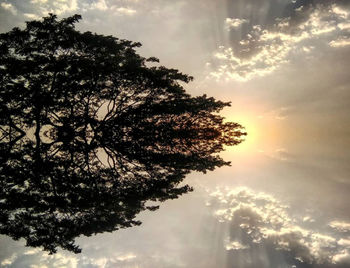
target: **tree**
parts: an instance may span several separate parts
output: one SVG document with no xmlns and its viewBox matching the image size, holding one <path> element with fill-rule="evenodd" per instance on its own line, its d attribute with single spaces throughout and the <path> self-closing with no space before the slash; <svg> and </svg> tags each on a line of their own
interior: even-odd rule
<svg viewBox="0 0 350 268">
<path fill-rule="evenodd" d="M 223 145 L 235 145 L 241 142 L 245 132 L 238 123 L 224 123 L 218 112 L 228 104 L 206 96 L 192 97 L 185 92 L 182 83 L 190 82 L 192 78 L 176 70 L 163 67 L 148 67 L 148 63 L 159 62 L 156 58 L 143 58 L 134 51 L 140 44 L 125 40 L 75 30 L 74 25 L 81 17 L 77 15 L 60 20 L 51 14 L 40 21 L 31 21 L 23 31 L 17 28 L 0 35 L 0 128 L 1 132 L 0 149 L 1 153 L 0 164 L 0 233 L 8 235 L 15 239 L 24 238 L 29 246 L 40 246 L 52 254 L 59 247 L 76 252 L 81 250 L 73 243 L 76 236 L 115 230 L 140 224 L 134 217 L 145 209 L 154 210 L 158 206 L 147 206 L 146 201 L 165 201 L 192 190 L 189 186 L 180 184 L 188 173 L 194 170 L 204 172 L 228 164 L 217 155 L 223 149 Z"/>
</svg>

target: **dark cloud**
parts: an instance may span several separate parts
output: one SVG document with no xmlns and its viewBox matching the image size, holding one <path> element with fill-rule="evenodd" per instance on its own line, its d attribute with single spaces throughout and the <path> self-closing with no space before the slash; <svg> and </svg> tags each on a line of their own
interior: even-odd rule
<svg viewBox="0 0 350 268">
<path fill-rule="evenodd" d="M 246 29 L 239 32 L 244 35 L 240 38 L 236 36 L 232 39 L 232 35 L 237 35 L 236 29 L 231 29 L 231 43 L 226 46 L 221 46 L 214 55 L 213 65 L 215 70 L 211 73 L 213 78 L 220 80 L 237 80 L 246 81 L 259 76 L 265 76 L 274 72 L 283 65 L 304 54 L 312 53 L 316 47 L 318 52 L 322 50 L 322 46 L 337 48 L 347 47 L 350 43 L 349 39 L 350 35 L 350 13 L 348 9 L 339 5 L 319 5 L 308 3 L 297 4 L 297 2 L 288 9 L 293 10 L 288 17 L 268 17 L 273 19 L 273 23 L 265 23 L 257 24 L 250 19 L 245 17 L 239 17 L 240 20 L 244 19 L 251 23 L 242 24 L 241 29 L 246 25 Z M 255 12 L 253 17 L 260 17 Z"/>
<path fill-rule="evenodd" d="M 230 227 L 227 250 L 228 259 L 228 263 L 227 267 L 275 267 L 279 266 L 286 267 L 327 267 L 344 267 L 349 264 L 348 259 L 350 255 L 350 240 L 343 239 L 339 239 L 339 233 L 335 233 L 330 230 L 326 233 L 307 226 L 313 223 L 312 217 L 308 216 L 297 218 L 290 217 L 289 208 L 267 193 L 255 192 L 247 188 L 238 187 L 224 190 L 218 189 L 211 194 L 217 201 L 216 203 L 212 201 L 213 206 L 217 208 L 215 214 L 219 221 L 228 222 Z M 349 229 L 350 223 L 346 222 L 333 221 L 329 224 L 333 228 Z"/>
</svg>

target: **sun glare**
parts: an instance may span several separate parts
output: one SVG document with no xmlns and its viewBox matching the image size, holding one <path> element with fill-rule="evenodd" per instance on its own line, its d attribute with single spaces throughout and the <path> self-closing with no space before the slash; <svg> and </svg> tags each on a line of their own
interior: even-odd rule
<svg viewBox="0 0 350 268">
<path fill-rule="evenodd" d="M 240 124 L 244 127 L 246 132 L 248 133 L 243 142 L 236 146 L 225 146 L 225 151 L 231 153 L 249 153 L 253 152 L 256 147 L 258 142 L 258 138 L 257 121 L 255 118 L 247 116 L 241 115 L 236 115 L 232 116 L 225 116 L 225 121 L 228 122 L 235 122 Z"/>
</svg>

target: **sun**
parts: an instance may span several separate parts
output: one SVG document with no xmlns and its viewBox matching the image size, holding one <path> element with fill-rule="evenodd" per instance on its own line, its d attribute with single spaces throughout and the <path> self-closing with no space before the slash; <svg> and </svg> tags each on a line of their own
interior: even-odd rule
<svg viewBox="0 0 350 268">
<path fill-rule="evenodd" d="M 247 132 L 247 136 L 245 138 L 243 142 L 238 145 L 234 146 L 225 146 L 224 148 L 227 153 L 251 153 L 257 150 L 258 140 L 259 140 L 258 121 L 255 116 L 243 115 L 236 114 L 234 115 L 224 115 L 225 119 L 224 121 L 227 122 L 235 122 L 240 124 L 244 127 L 246 132 Z"/>
</svg>

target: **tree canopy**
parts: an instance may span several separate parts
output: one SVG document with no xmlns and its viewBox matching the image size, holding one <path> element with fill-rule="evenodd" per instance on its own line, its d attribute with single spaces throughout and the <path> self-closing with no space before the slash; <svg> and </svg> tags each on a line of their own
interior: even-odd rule
<svg viewBox="0 0 350 268">
<path fill-rule="evenodd" d="M 224 145 L 235 145 L 241 142 L 245 133 L 242 126 L 233 122 L 225 123 L 218 112 L 229 104 L 206 96 L 192 97 L 184 91 L 183 84 L 191 81 L 192 77 L 162 66 L 148 66 L 158 62 L 155 57 L 145 58 L 135 53 L 140 44 L 126 40 L 75 30 L 74 25 L 82 18 L 78 15 L 59 20 L 52 14 L 39 21 L 28 21 L 25 29 L 14 28 L 11 32 L 0 34 L 0 186 L 0 233 L 8 235 L 15 239 L 25 238 L 28 246 L 41 247 L 53 254 L 59 247 L 76 252 L 81 252 L 73 240 L 80 235 L 87 235 L 129 227 L 140 224 L 134 217 L 143 210 L 155 210 L 157 206 L 149 206 L 147 201 L 166 201 L 193 189 L 181 182 L 190 171 L 204 172 L 228 164 L 218 156 Z"/>
</svg>

